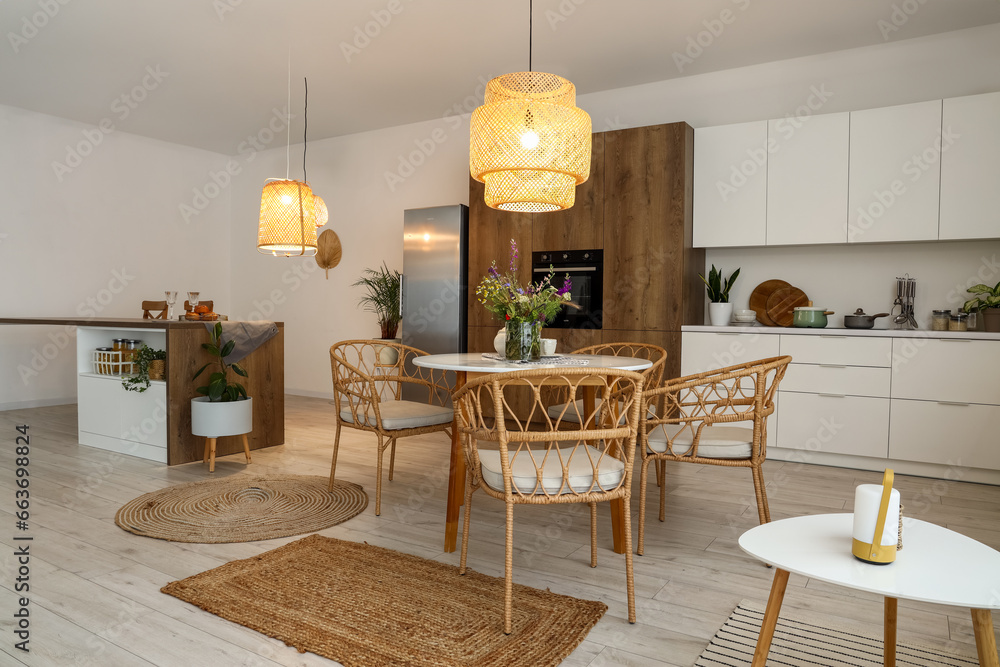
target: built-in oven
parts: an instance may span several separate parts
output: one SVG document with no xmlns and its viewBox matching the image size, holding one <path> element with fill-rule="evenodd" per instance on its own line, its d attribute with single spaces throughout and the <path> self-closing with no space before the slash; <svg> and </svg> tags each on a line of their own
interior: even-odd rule
<svg viewBox="0 0 1000 667">
<path fill-rule="evenodd" d="M 571 291 L 572 302 L 580 308 L 564 307 L 554 320 L 545 326 L 556 328 L 602 329 L 603 279 L 603 249 L 589 250 L 541 251 L 532 253 L 532 272 L 534 281 L 543 279 L 551 267 L 555 273 L 552 283 L 560 288 L 567 273 L 572 283 Z"/>
</svg>

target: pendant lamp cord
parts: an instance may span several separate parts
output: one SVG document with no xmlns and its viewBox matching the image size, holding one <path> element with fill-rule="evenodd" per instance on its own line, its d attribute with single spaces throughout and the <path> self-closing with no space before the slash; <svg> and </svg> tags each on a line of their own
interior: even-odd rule
<svg viewBox="0 0 1000 667">
<path fill-rule="evenodd" d="M 305 86 L 304 120 L 303 157 L 303 181 L 308 183 L 306 167 L 307 137 L 308 121 L 307 113 L 308 109 L 308 85 L 307 78 L 304 78 Z"/>
<path fill-rule="evenodd" d="M 532 43 L 533 39 L 532 35 L 533 29 L 533 0 L 529 0 L 529 63 L 528 72 L 532 71 Z"/>
<path fill-rule="evenodd" d="M 290 180 L 290 128 L 291 124 L 290 121 L 286 123 L 287 127 L 286 154 L 286 180 Z M 287 67 L 288 71 L 287 78 L 287 102 L 286 109 L 290 114 L 290 101 L 291 97 L 290 92 L 291 71 L 290 56 L 290 47 L 289 45 Z"/>
</svg>

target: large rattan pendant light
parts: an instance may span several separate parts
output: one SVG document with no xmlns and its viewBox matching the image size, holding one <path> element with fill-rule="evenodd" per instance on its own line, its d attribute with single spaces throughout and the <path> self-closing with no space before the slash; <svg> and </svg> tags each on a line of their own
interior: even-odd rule
<svg viewBox="0 0 1000 667">
<path fill-rule="evenodd" d="M 290 124 L 286 150 L 286 179 L 269 179 L 262 189 L 257 247 L 258 252 L 286 256 L 314 256 L 317 252 L 317 218 L 315 198 L 304 174 L 303 182 L 287 178 L 289 170 Z M 305 143 L 304 139 L 303 162 L 305 171 Z M 289 107 L 290 103 L 290 80 L 289 76 Z"/>
<path fill-rule="evenodd" d="M 529 71 L 506 74 L 492 79 L 487 85 L 484 103 L 473 112 L 471 120 L 470 169 L 472 177 L 485 184 L 485 202 L 490 207 L 506 211 L 543 212 L 567 209 L 574 205 L 575 188 L 590 176 L 592 121 L 587 113 L 575 106 L 575 86 L 565 78 L 552 74 L 531 71 L 531 21 L 532 7 L 529 1 Z"/>
</svg>

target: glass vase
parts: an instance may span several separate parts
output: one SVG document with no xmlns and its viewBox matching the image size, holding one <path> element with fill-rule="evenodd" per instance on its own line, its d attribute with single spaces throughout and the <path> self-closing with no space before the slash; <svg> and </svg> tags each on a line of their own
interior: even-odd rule
<svg viewBox="0 0 1000 667">
<path fill-rule="evenodd" d="M 537 321 L 509 320 L 506 325 L 505 354 L 506 359 L 512 361 L 538 361 L 541 357 L 541 333 L 542 323 Z"/>
</svg>

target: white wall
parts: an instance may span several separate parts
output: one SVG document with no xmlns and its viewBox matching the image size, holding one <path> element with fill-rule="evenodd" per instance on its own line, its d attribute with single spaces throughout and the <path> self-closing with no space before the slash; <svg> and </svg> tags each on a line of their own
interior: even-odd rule
<svg viewBox="0 0 1000 667">
<path fill-rule="evenodd" d="M 225 162 L 225 156 L 114 131 L 103 133 L 97 127 L 0 105 L 0 198 L 5 213 L 0 218 L 0 284 L 4 285 L 0 315 L 7 317 L 139 317 L 142 299 L 163 299 L 164 289 L 199 290 L 226 312 L 230 292 L 229 192 L 221 193 L 188 223 L 181 215 L 180 204 L 192 202 L 194 187 L 202 187 Z M 75 332 L 61 327 L 0 326 L 0 409 L 76 401 Z M 69 149 L 86 154 L 77 160 L 66 157 Z M 54 162 L 74 167 L 69 171 L 53 167 Z"/>
<path fill-rule="evenodd" d="M 339 236 L 343 249 L 342 263 L 330 270 L 328 280 L 313 258 L 276 257 L 255 252 L 261 188 L 267 178 L 286 177 L 285 148 L 276 148 L 257 154 L 251 161 L 236 157 L 239 172 L 232 189 L 233 306 L 230 317 L 285 321 L 285 384 L 288 393 L 327 396 L 333 394 L 328 348 L 341 339 L 377 337 L 380 333 L 375 316 L 356 308 L 362 290 L 351 286 L 367 267 L 378 267 L 384 260 L 390 268 L 401 270 L 403 210 L 468 202 L 468 119 L 449 118 L 308 143 L 308 178 L 314 192 L 326 201 L 331 219 L 323 229 L 332 229 Z M 302 179 L 302 144 L 292 146 L 291 177 Z M 396 174 L 388 183 L 385 173 Z"/>
</svg>

